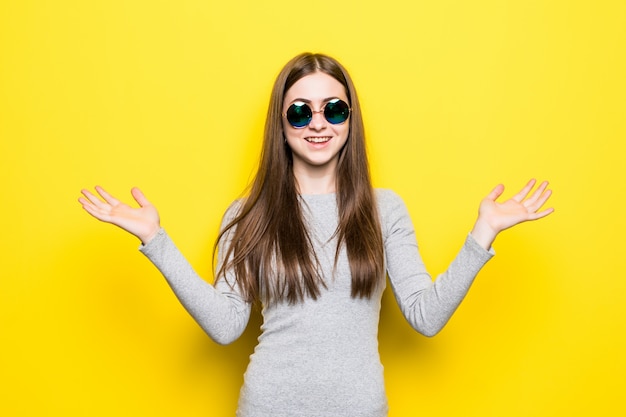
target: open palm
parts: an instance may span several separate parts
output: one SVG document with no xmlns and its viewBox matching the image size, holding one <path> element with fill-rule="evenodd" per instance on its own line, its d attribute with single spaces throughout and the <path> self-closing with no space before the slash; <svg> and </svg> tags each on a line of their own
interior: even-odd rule
<svg viewBox="0 0 626 417">
<path fill-rule="evenodd" d="M 548 182 L 544 181 L 531 193 L 536 181 L 531 179 L 519 192 L 509 199 L 503 202 L 496 201 L 504 191 L 504 185 L 497 185 L 486 198 L 482 200 L 479 207 L 479 215 L 471 235 L 484 247 L 488 249 L 498 233 L 523 222 L 540 219 L 555 211 L 551 208 L 540 210 L 551 196 L 551 191 L 547 189 Z"/>
<path fill-rule="evenodd" d="M 139 205 L 139 208 L 134 208 L 118 200 L 105 191 L 102 187 L 94 187 L 99 197 L 86 190 L 81 191 L 84 197 L 78 198 L 84 209 L 91 215 L 101 221 L 113 224 L 123 229 L 136 236 L 145 244 L 157 233 L 160 227 L 160 221 L 157 209 L 150 203 L 138 188 L 133 188 L 131 191 L 132 196 Z"/>
<path fill-rule="evenodd" d="M 522 222 L 539 219 L 546 216 L 552 212 L 552 208 L 539 211 L 551 195 L 551 191 L 546 189 L 549 183 L 543 182 L 531 195 L 531 190 L 535 184 L 535 180 L 531 180 L 521 191 L 509 199 L 501 203 L 495 200 L 504 192 L 504 186 L 499 185 L 481 202 L 479 210 L 479 217 L 482 217 L 490 226 L 494 231 L 499 232 Z"/>
</svg>

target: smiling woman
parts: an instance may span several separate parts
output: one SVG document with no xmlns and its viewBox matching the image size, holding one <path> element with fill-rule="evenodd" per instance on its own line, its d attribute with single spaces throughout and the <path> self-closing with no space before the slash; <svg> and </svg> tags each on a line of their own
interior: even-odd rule
<svg viewBox="0 0 626 417">
<path fill-rule="evenodd" d="M 339 155 L 348 138 L 349 125 L 346 121 L 349 115 L 346 90 L 342 84 L 330 75 L 322 72 L 315 72 L 298 80 L 287 92 L 284 99 L 285 117 L 283 126 L 287 143 L 292 153 L 292 160 L 294 173 L 298 182 L 299 191 L 303 194 L 321 194 L 335 191 L 335 183 L 334 178 Z M 293 122 L 295 112 L 302 114 L 304 110 L 309 116 L 304 118 L 300 117 L 295 126 Z M 333 113 L 338 107 L 345 110 L 335 115 Z M 327 178 L 326 182 L 321 184 L 318 178 Z M 335 116 L 327 120 L 327 113 Z M 311 110 L 309 103 L 313 107 L 321 110 Z M 300 126 L 305 120 L 309 120 L 305 125 Z M 310 178 L 315 178 L 315 181 L 306 181 Z M 337 123 L 332 122 L 337 119 Z"/>
<path fill-rule="evenodd" d="M 492 256 L 491 244 L 500 232 L 522 222 L 546 217 L 553 209 L 541 209 L 551 195 L 544 181 L 534 190 L 534 179 L 508 201 L 496 202 L 504 187 L 499 185 L 480 203 L 478 219 L 450 267 L 433 282 L 420 257 L 411 220 L 402 199 L 390 190 L 375 190 L 371 185 L 361 113 L 356 91 L 347 71 L 335 60 L 325 55 L 304 53 L 291 60 L 280 73 L 273 87 L 259 169 L 247 196 L 231 205 L 224 218 L 216 245 L 219 249 L 215 285 L 210 285 L 197 275 L 160 225 L 158 211 L 138 189 L 132 189 L 139 208 L 131 208 L 97 186 L 99 197 L 84 189 L 80 201 L 86 211 L 98 219 L 121 227 L 142 240 L 141 251 L 159 268 L 183 305 L 212 339 L 221 344 L 230 343 L 239 337 L 248 323 L 252 303 L 262 303 L 263 329 L 245 375 L 237 414 L 242 417 L 265 416 L 386 416 L 388 409 L 377 339 L 381 299 L 387 273 L 401 312 L 417 331 L 431 337 L 443 328 L 465 296 L 479 270 Z"/>
</svg>

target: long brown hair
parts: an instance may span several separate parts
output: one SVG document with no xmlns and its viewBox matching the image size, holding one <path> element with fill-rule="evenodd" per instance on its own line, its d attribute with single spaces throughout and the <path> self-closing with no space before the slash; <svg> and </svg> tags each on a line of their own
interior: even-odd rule
<svg viewBox="0 0 626 417">
<path fill-rule="evenodd" d="M 320 54 L 302 53 L 288 62 L 277 77 L 271 95 L 258 171 L 250 187 L 248 196 L 242 202 L 233 220 L 228 222 L 218 236 L 214 250 L 222 239 L 229 241 L 220 257 L 225 260 L 217 273 L 217 279 L 225 278 L 226 271 L 233 270 L 237 284 L 248 301 L 260 300 L 266 303 L 284 301 L 296 303 L 308 297 L 316 299 L 325 286 L 311 240 L 304 221 L 292 165 L 292 153 L 284 138 L 282 119 L 284 95 L 294 83 L 309 74 L 323 72 L 333 77 L 344 86 L 351 108 L 349 137 L 340 154 L 337 167 L 336 183 L 339 223 L 335 235 L 337 239 L 335 266 L 343 244 L 346 248 L 352 277 L 352 297 L 370 297 L 376 287 L 384 281 L 384 259 L 381 229 L 367 161 L 362 114 L 354 85 L 346 70 L 333 58 Z"/>
</svg>

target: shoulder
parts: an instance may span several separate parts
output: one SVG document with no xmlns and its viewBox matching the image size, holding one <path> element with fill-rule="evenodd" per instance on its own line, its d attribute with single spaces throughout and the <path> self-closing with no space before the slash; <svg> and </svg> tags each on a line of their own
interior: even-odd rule
<svg viewBox="0 0 626 417">
<path fill-rule="evenodd" d="M 386 245 L 392 242 L 397 242 L 397 239 L 404 239 L 408 238 L 413 243 L 415 239 L 415 234 L 413 224 L 406 205 L 401 197 L 393 191 L 388 189 L 375 189 L 376 200 L 377 199 L 380 222 L 384 241 Z"/>
<path fill-rule="evenodd" d="M 381 223 L 384 232 L 388 232 L 398 226 L 398 224 L 403 224 L 410 221 L 409 213 L 404 201 L 394 190 L 378 188 L 374 189 Z"/>
<path fill-rule="evenodd" d="M 225 212 L 225 215 L 235 215 L 239 213 L 245 202 L 245 198 L 239 198 L 233 201 L 232 201 L 228 207 Z"/>
<path fill-rule="evenodd" d="M 374 190 L 375 196 L 380 214 L 383 216 L 391 211 L 395 211 L 399 209 L 405 209 L 405 204 L 401 197 L 397 193 L 390 189 L 376 188 Z"/>
<path fill-rule="evenodd" d="M 221 228 L 223 228 L 230 223 L 240 214 L 242 209 L 245 202 L 245 198 L 240 198 L 235 200 L 227 207 L 222 218 L 222 224 Z"/>
</svg>

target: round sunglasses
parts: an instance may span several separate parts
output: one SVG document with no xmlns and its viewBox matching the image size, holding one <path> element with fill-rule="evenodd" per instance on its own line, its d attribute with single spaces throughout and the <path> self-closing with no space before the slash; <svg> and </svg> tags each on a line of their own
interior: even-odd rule
<svg viewBox="0 0 626 417">
<path fill-rule="evenodd" d="M 284 115 L 291 126 L 298 129 L 308 126 L 312 119 L 314 113 L 322 113 L 327 121 L 332 124 L 342 124 L 348 119 L 351 110 L 348 104 L 344 101 L 338 98 L 336 98 L 329 101 L 318 111 L 313 110 L 308 103 L 297 101 L 290 105 Z"/>
</svg>

